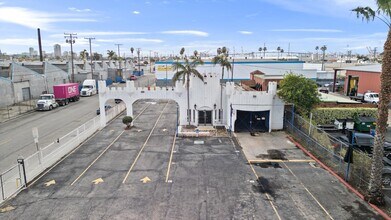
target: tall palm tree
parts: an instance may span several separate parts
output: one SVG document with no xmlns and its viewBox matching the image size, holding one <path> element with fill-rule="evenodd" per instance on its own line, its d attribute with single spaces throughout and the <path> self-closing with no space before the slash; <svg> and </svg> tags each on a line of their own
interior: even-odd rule
<svg viewBox="0 0 391 220">
<path fill-rule="evenodd" d="M 227 74 L 231 69 L 232 71 L 232 66 L 229 60 L 228 61 L 228 56 L 226 47 L 222 47 L 224 48 L 219 48 L 217 49 L 218 55 L 212 58 L 212 62 L 214 65 L 219 64 L 222 68 L 222 73 L 221 78 L 223 81 L 224 77 L 224 69 L 228 70 L 227 71 Z M 219 110 L 220 115 L 219 119 L 223 118 L 222 117 L 222 108 L 223 110 L 222 104 L 223 88 L 222 83 L 220 84 L 221 88 L 220 105 L 220 112 Z"/>
<path fill-rule="evenodd" d="M 115 53 L 113 50 L 107 50 L 108 59 L 110 60 L 113 59 L 116 54 Z"/>
<path fill-rule="evenodd" d="M 319 46 L 317 46 L 315 47 L 316 53 L 316 58 L 318 61 L 318 54 Z"/>
<path fill-rule="evenodd" d="M 260 52 L 260 56 L 262 54 L 263 48 L 261 47 L 259 47 L 258 51 Z"/>
<path fill-rule="evenodd" d="M 384 195 L 382 191 L 382 174 L 383 164 L 382 160 L 384 152 L 383 146 L 384 148 L 385 135 L 387 130 L 388 110 L 388 105 L 391 99 L 391 21 L 391 5 L 389 0 L 376 0 L 378 8 L 376 12 L 369 7 L 358 7 L 352 10 L 357 13 L 357 17 L 367 21 L 372 21 L 376 18 L 386 24 L 388 28 L 388 33 L 387 38 L 384 44 L 384 52 L 382 62 L 381 83 L 380 98 L 378 106 L 378 114 L 376 124 L 376 135 L 375 135 L 373 151 L 370 177 L 368 191 L 366 198 L 370 203 L 380 204 L 384 204 Z"/>
<path fill-rule="evenodd" d="M 325 52 L 327 49 L 326 45 L 324 45 L 320 48 L 322 52 L 322 68 L 323 72 L 325 69 L 324 65 L 325 57 Z"/>
<path fill-rule="evenodd" d="M 278 56 L 278 61 L 279 59 L 279 54 L 281 49 L 279 45 L 277 48 Z"/>
<path fill-rule="evenodd" d="M 183 55 L 185 51 L 185 48 L 183 46 L 180 51 L 181 58 L 183 59 Z"/>
<path fill-rule="evenodd" d="M 84 50 L 80 52 L 80 57 L 84 62 L 85 63 L 88 56 L 88 53 L 86 49 L 84 49 Z"/>
<path fill-rule="evenodd" d="M 263 50 L 264 56 L 265 58 L 265 54 L 267 50 L 267 47 L 263 47 Z"/>
<path fill-rule="evenodd" d="M 132 65 L 134 61 L 133 62 L 134 56 L 133 57 L 134 49 L 132 46 L 130 49 L 132 56 Z"/>
<path fill-rule="evenodd" d="M 173 82 L 175 82 L 181 79 L 184 83 L 186 80 L 187 98 L 187 118 L 188 124 L 189 126 L 191 122 L 190 111 L 190 98 L 189 91 L 190 79 L 192 75 L 193 75 L 202 80 L 203 81 L 204 80 L 202 74 L 195 68 L 199 65 L 203 65 L 203 61 L 200 59 L 192 59 L 190 62 L 189 59 L 185 58 L 183 63 L 182 63 L 178 61 L 174 63 L 173 64 L 173 68 L 176 72 L 172 78 Z"/>
</svg>

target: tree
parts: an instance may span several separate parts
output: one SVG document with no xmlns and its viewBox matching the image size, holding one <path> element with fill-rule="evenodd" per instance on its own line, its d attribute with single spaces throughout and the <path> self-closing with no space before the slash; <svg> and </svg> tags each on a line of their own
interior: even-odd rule
<svg viewBox="0 0 391 220">
<path fill-rule="evenodd" d="M 222 68 L 222 73 L 221 78 L 223 81 L 224 77 L 224 69 L 226 69 L 228 74 L 228 72 L 233 69 L 232 68 L 230 61 L 228 60 L 228 56 L 226 47 L 222 47 L 224 48 L 218 48 L 217 51 L 218 55 L 212 58 L 212 62 L 214 65 L 219 64 Z M 222 105 L 223 87 L 221 82 L 220 86 L 221 88 L 220 105 L 220 109 L 219 114 L 220 112 L 220 117 L 218 118 L 222 118 L 222 109 L 223 109 Z"/>
<path fill-rule="evenodd" d="M 320 48 L 322 52 L 322 68 L 323 72 L 325 69 L 324 65 L 325 57 L 325 52 L 327 49 L 326 45 L 324 45 Z"/>
<path fill-rule="evenodd" d="M 107 50 L 108 59 L 110 60 L 114 58 L 116 54 L 115 53 L 113 50 Z"/>
<path fill-rule="evenodd" d="M 122 120 L 123 124 L 124 124 L 128 127 L 125 128 L 129 129 L 132 123 L 133 119 L 131 116 L 124 116 Z"/>
<path fill-rule="evenodd" d="M 88 54 L 87 50 L 85 48 L 84 50 L 80 52 L 80 58 L 85 62 L 89 55 Z"/>
<path fill-rule="evenodd" d="M 264 56 L 265 58 L 265 54 L 267 50 L 267 47 L 263 47 Z"/>
<path fill-rule="evenodd" d="M 308 115 L 315 105 L 319 103 L 320 101 L 318 92 L 316 82 L 310 79 L 306 78 L 302 75 L 297 75 L 292 73 L 288 73 L 290 74 L 285 75 L 283 79 L 279 85 L 278 96 L 286 102 L 294 104 L 295 107 L 301 115 Z"/>
<path fill-rule="evenodd" d="M 258 51 L 260 52 L 260 56 L 262 54 L 263 48 L 261 47 L 259 47 Z"/>
<path fill-rule="evenodd" d="M 384 195 L 382 191 L 382 174 L 383 164 L 382 160 L 384 152 L 384 144 L 387 127 L 388 113 L 388 108 L 391 98 L 391 21 L 391 5 L 389 0 L 377 0 L 376 2 L 378 7 L 377 11 L 375 11 L 369 7 L 357 7 L 351 11 L 356 12 L 358 18 L 368 21 L 372 21 L 376 18 L 386 24 L 388 28 L 388 33 L 387 38 L 384 44 L 384 53 L 382 61 L 382 71 L 380 76 L 381 86 L 379 97 L 378 110 L 378 114 L 376 124 L 376 134 L 374 140 L 373 152 L 372 159 L 370 177 L 368 191 L 366 198 L 369 202 L 380 205 L 384 205 Z"/>
<path fill-rule="evenodd" d="M 318 54 L 319 46 L 316 46 L 315 48 L 316 52 L 316 56 L 317 54 L 316 58 L 318 61 Z"/>
<path fill-rule="evenodd" d="M 183 63 L 176 61 L 173 65 L 173 70 L 176 71 L 175 75 L 173 76 L 172 81 L 175 82 L 181 80 L 184 82 L 186 81 L 187 97 L 187 118 L 188 124 L 189 126 L 191 122 L 190 111 L 191 113 L 190 106 L 190 97 L 189 92 L 190 80 L 192 75 L 197 77 L 198 78 L 203 81 L 203 77 L 196 68 L 198 65 L 202 65 L 203 61 L 200 59 L 193 59 L 189 61 L 189 59 L 185 58 Z"/>
<path fill-rule="evenodd" d="M 96 60 L 101 60 L 102 59 L 102 55 L 96 52 L 94 53 L 93 54 L 93 59 Z"/>
<path fill-rule="evenodd" d="M 183 46 L 180 51 L 181 58 L 183 59 L 183 55 L 185 51 L 185 48 Z"/>
<path fill-rule="evenodd" d="M 278 57 L 278 61 L 279 59 L 279 54 L 281 50 L 280 46 L 277 47 Z"/>
</svg>

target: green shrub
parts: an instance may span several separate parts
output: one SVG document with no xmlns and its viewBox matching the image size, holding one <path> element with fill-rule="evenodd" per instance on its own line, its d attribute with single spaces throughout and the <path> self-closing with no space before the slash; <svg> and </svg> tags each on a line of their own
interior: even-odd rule
<svg viewBox="0 0 391 220">
<path fill-rule="evenodd" d="M 313 115 L 313 120 L 318 124 L 333 124 L 335 119 L 344 119 L 349 118 L 353 119 L 357 116 L 370 116 L 376 118 L 377 116 L 377 109 L 375 108 L 317 108 L 312 111 Z"/>
<path fill-rule="evenodd" d="M 131 124 L 133 120 L 134 119 L 130 116 L 125 116 L 122 120 L 122 121 L 126 126 L 127 124 L 127 128 L 130 128 Z"/>
</svg>

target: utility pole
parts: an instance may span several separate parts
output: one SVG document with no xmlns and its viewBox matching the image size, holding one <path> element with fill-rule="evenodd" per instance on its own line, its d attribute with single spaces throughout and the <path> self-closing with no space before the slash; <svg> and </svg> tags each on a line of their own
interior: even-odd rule
<svg viewBox="0 0 391 220">
<path fill-rule="evenodd" d="M 70 43 L 71 47 L 71 66 L 72 64 L 71 70 L 72 68 L 71 82 L 75 83 L 74 82 L 74 61 L 73 46 L 74 42 L 75 44 L 75 39 L 77 39 L 77 36 L 74 36 L 78 34 L 76 33 L 64 33 L 64 38 L 66 39 L 66 43 Z"/>
<path fill-rule="evenodd" d="M 118 53 L 119 67 L 119 71 L 117 71 L 121 74 L 118 74 L 122 77 L 121 61 L 120 57 L 121 59 L 120 52 L 120 46 L 124 45 L 122 44 L 114 44 L 116 45 L 118 49 Z"/>
<path fill-rule="evenodd" d="M 88 38 L 84 38 L 89 40 L 90 55 L 90 60 L 91 72 L 93 75 L 93 57 L 92 50 L 91 41 L 96 39 L 94 38 L 90 37 Z"/>
<path fill-rule="evenodd" d="M 152 62 L 152 56 L 151 58 L 152 54 L 151 56 L 152 50 L 149 50 L 150 54 L 149 55 L 149 61 L 150 69 L 150 73 L 152 73 L 152 64 L 151 66 Z"/>
<path fill-rule="evenodd" d="M 137 61 L 138 66 L 138 70 L 140 74 L 140 54 L 141 48 L 137 48 L 138 62 Z"/>
</svg>

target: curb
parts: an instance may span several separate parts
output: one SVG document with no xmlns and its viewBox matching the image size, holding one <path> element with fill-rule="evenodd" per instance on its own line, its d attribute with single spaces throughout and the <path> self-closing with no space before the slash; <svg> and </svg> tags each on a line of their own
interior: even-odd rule
<svg viewBox="0 0 391 220">
<path fill-rule="evenodd" d="M 351 191 L 355 194 L 366 203 L 372 207 L 375 211 L 385 219 L 391 220 L 391 219 L 385 212 L 375 205 L 367 202 L 367 201 L 364 200 L 364 196 L 343 179 L 339 176 L 332 170 L 324 164 L 313 155 L 307 150 L 299 143 L 292 138 L 294 137 L 288 136 L 286 137 L 291 141 L 300 149 L 306 154 L 314 160 L 319 164 L 326 170 L 330 173 L 335 177 Z"/>
</svg>

